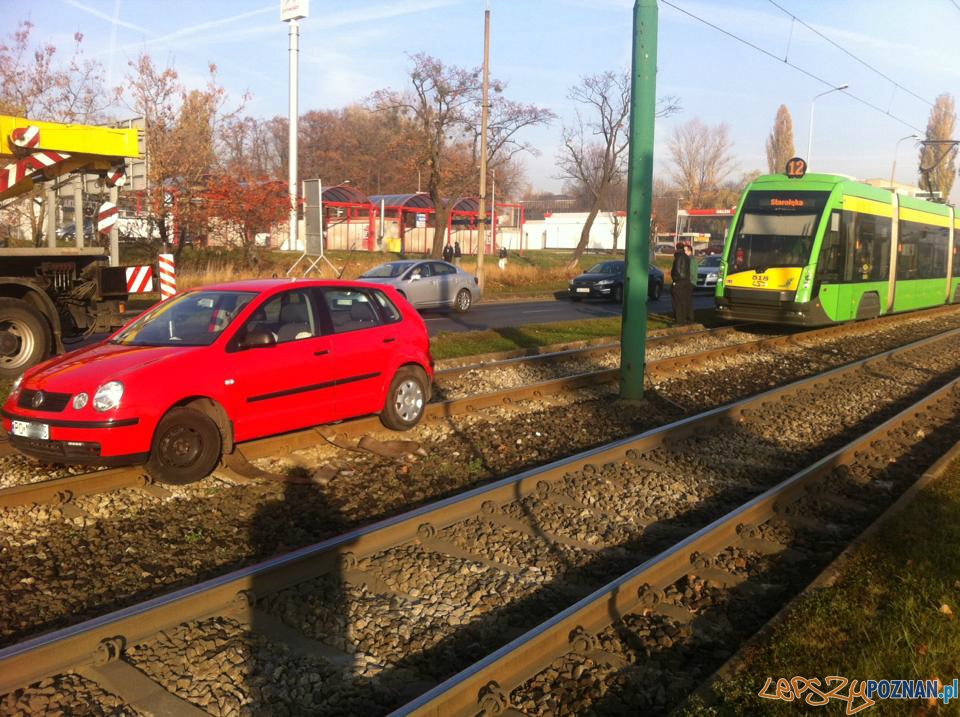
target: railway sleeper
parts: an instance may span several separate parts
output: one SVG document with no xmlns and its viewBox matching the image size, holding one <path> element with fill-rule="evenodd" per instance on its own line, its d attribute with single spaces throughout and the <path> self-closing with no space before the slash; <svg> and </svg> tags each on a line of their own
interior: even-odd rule
<svg viewBox="0 0 960 717">
<path fill-rule="evenodd" d="M 498 562 L 471 551 L 451 541 L 431 535 L 419 534 L 418 539 L 421 545 L 427 550 L 440 554 L 446 555 L 486 566 L 506 573 L 517 574 L 522 571 L 519 567 Z"/>
<path fill-rule="evenodd" d="M 208 717 L 208 713 L 200 709 L 191 703 L 173 694 L 135 667 L 121 659 L 117 659 L 102 665 L 83 665 L 76 669 L 81 676 L 94 682 L 107 691 L 113 693 L 137 711 L 159 717 Z"/>
<path fill-rule="evenodd" d="M 524 535 L 551 543 L 560 544 L 579 549 L 594 552 L 601 550 L 602 546 L 589 543 L 538 528 L 518 519 L 495 512 L 496 508 L 489 508 L 485 506 L 483 512 L 479 516 L 482 520 L 493 525 L 493 526 L 515 531 Z"/>
</svg>

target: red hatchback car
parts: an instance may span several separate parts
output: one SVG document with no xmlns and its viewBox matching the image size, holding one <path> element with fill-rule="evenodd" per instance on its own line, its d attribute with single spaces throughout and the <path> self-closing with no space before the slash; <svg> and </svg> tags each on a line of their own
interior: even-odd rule
<svg viewBox="0 0 960 717">
<path fill-rule="evenodd" d="M 0 413 L 13 446 L 26 455 L 58 463 L 113 465 L 145 462 L 149 473 L 161 482 L 185 483 L 207 476 L 235 443 L 374 412 L 388 428 L 405 431 L 418 423 L 429 400 L 433 369 L 426 326 L 417 312 L 392 288 L 354 282 L 273 279 L 233 282 L 188 291 L 156 305 L 105 341 L 35 366 L 18 379 Z"/>
</svg>

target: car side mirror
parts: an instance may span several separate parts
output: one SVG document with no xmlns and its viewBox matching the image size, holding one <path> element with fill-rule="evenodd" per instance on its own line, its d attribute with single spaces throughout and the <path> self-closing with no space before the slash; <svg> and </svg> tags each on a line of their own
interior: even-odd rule
<svg viewBox="0 0 960 717">
<path fill-rule="evenodd" d="M 254 331 L 247 334 L 244 339 L 240 342 L 240 348 L 244 349 L 263 348 L 273 346 L 277 344 L 277 338 L 272 332 L 266 331 Z"/>
</svg>

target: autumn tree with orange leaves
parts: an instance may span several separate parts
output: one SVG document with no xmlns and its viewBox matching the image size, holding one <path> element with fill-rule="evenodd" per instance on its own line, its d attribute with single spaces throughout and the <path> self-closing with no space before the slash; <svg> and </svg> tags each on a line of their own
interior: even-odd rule
<svg viewBox="0 0 960 717">
<path fill-rule="evenodd" d="M 244 176 L 226 172 L 210 178 L 197 203 L 199 215 L 210 231 L 218 232 L 224 237 L 242 245 L 248 262 L 258 265 L 258 256 L 255 242 L 257 233 L 268 233 L 272 227 L 285 219 L 289 208 L 289 198 L 285 181 L 263 177 Z"/>
</svg>

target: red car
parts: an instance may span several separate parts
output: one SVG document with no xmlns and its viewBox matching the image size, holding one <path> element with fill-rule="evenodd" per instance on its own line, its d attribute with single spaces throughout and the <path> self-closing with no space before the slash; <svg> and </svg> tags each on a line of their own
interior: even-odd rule
<svg viewBox="0 0 960 717">
<path fill-rule="evenodd" d="M 208 475 L 234 443 L 375 412 L 387 427 L 405 431 L 418 423 L 429 399 L 433 370 L 427 330 L 421 317 L 393 288 L 353 282 L 273 279 L 226 283 L 189 291 L 158 304 L 106 340 L 36 366 L 18 379 L 0 413 L 13 446 L 25 454 L 56 463 L 115 465 L 145 462 L 150 475 L 166 483 L 187 483 Z"/>
</svg>

